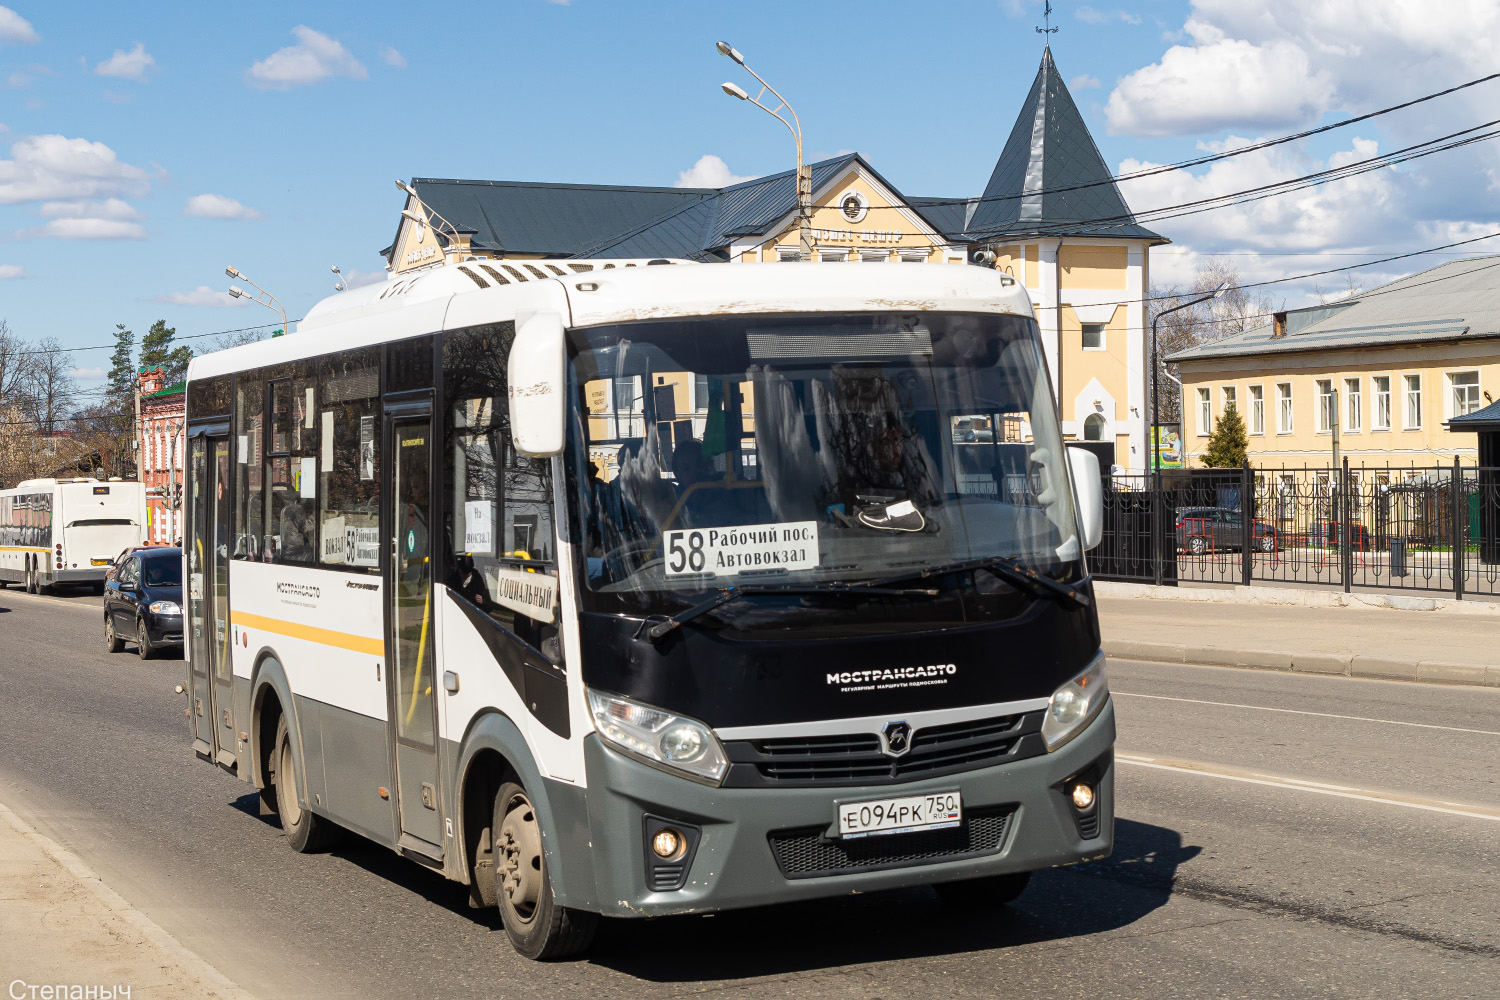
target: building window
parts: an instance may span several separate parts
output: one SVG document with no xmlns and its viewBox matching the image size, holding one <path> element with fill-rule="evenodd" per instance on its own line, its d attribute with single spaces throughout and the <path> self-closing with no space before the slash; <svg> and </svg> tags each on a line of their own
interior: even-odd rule
<svg viewBox="0 0 1500 1000">
<path fill-rule="evenodd" d="M 1390 429 L 1391 423 L 1391 409 L 1390 376 L 1376 376 L 1372 378 L 1374 401 L 1373 430 L 1380 431 L 1386 431 Z"/>
<path fill-rule="evenodd" d="M 1237 387 L 1230 385 L 1221 387 L 1221 414 L 1232 406 L 1238 408 L 1237 393 Z"/>
<path fill-rule="evenodd" d="M 1322 379 L 1316 380 L 1317 398 L 1317 424 L 1316 428 L 1319 433 L 1330 433 L 1337 419 L 1336 408 L 1336 402 L 1332 384 L 1332 380 Z"/>
<path fill-rule="evenodd" d="M 1277 392 L 1278 409 L 1277 416 L 1277 432 L 1281 434 L 1290 434 L 1293 430 L 1293 411 L 1292 388 L 1291 383 L 1277 383 Z"/>
<path fill-rule="evenodd" d="M 889 262 L 889 254 L 884 251 L 863 251 L 860 255 L 861 262 L 869 263 L 878 262 Z"/>
<path fill-rule="evenodd" d="M 819 258 L 820 262 L 843 262 L 848 261 L 849 257 L 848 251 L 844 250 L 827 250 L 819 252 Z"/>
<path fill-rule="evenodd" d="M 1084 422 L 1084 441 L 1102 441 L 1106 420 L 1103 415 L 1095 413 L 1089 415 Z"/>
<path fill-rule="evenodd" d="M 900 261 L 907 263 L 927 263 L 929 255 L 927 251 L 903 251 L 900 255 Z"/>
<path fill-rule="evenodd" d="M 1449 377 L 1452 394 L 1452 417 L 1459 417 L 1477 411 L 1480 407 L 1479 373 L 1475 371 L 1451 373 Z"/>
<path fill-rule="evenodd" d="M 707 374 L 697 373 L 694 376 L 694 411 L 701 414 L 706 413 L 709 407 L 709 378 Z"/>
<path fill-rule="evenodd" d="M 1105 346 L 1105 325 L 1101 323 L 1082 323 L 1082 347 L 1086 350 L 1103 350 Z"/>
<path fill-rule="evenodd" d="M 1411 430 L 1421 428 L 1422 395 L 1420 375 L 1405 375 L 1404 380 L 1405 392 L 1404 429 Z"/>
<path fill-rule="evenodd" d="M 780 262 L 797 262 L 802 260 L 802 253 L 798 250 L 785 250 L 777 249 L 777 260 Z"/>
<path fill-rule="evenodd" d="M 1344 383 L 1344 390 L 1346 399 L 1345 412 L 1345 430 L 1356 434 L 1362 430 L 1362 401 L 1361 382 L 1359 378 L 1345 378 Z"/>
<path fill-rule="evenodd" d="M 1250 434 L 1263 435 L 1265 431 L 1265 404 L 1263 386 L 1259 385 L 1253 385 L 1249 387 L 1250 403 Z"/>
<path fill-rule="evenodd" d="M 1210 388 L 1198 388 L 1196 392 L 1197 396 L 1198 436 L 1209 436 L 1212 429 L 1212 414 Z"/>
</svg>

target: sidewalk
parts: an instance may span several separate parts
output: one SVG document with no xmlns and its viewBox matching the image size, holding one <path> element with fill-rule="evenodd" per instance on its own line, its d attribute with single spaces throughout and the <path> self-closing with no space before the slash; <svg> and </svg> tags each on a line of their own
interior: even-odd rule
<svg viewBox="0 0 1500 1000">
<path fill-rule="evenodd" d="M 1390 607 L 1249 603 L 1245 595 L 1227 591 L 1208 591 L 1170 596 L 1144 596 L 1156 589 L 1115 584 L 1102 587 L 1098 602 L 1105 651 L 1113 657 L 1393 679 L 1500 687 L 1500 615 L 1452 606 L 1458 602 L 1430 602 L 1433 610 L 1399 610 Z"/>
<path fill-rule="evenodd" d="M 110 889 L 77 857 L 30 827 L 6 806 L 0 805 L 0 958 L 0 978 L 12 997 L 126 997 L 153 1000 L 250 1000 L 246 994 Z"/>
</svg>

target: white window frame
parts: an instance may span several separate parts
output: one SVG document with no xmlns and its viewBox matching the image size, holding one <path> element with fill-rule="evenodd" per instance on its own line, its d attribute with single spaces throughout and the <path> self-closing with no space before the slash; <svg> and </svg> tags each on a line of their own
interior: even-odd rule
<svg viewBox="0 0 1500 1000">
<path fill-rule="evenodd" d="M 792 246 L 775 246 L 776 262 L 799 262 L 803 260 L 800 247 Z"/>
<path fill-rule="evenodd" d="M 1232 402 L 1238 410 L 1238 403 L 1237 386 L 1231 385 L 1222 385 L 1220 389 L 1221 402 L 1220 411 L 1221 416 Z"/>
<path fill-rule="evenodd" d="M 1276 383 L 1277 393 L 1277 435 L 1288 435 L 1294 433 L 1294 408 L 1293 385 L 1289 382 Z"/>
<path fill-rule="evenodd" d="M 1347 433 L 1362 433 L 1363 428 L 1362 417 L 1362 379 L 1355 377 L 1345 377 L 1343 381 L 1345 398 L 1343 407 L 1344 429 Z"/>
<path fill-rule="evenodd" d="M 1105 351 L 1107 347 L 1107 325 L 1103 323 L 1080 323 L 1080 342 L 1083 351 Z M 1090 327 L 1098 329 L 1098 341 L 1097 346 L 1089 346 L 1083 338 Z"/>
<path fill-rule="evenodd" d="M 1403 430 L 1420 430 L 1422 426 L 1422 377 L 1420 373 L 1403 373 L 1402 377 L 1403 399 Z M 1415 399 L 1415 419 L 1413 419 L 1413 399 Z"/>
<path fill-rule="evenodd" d="M 904 263 L 928 263 L 932 253 L 930 249 L 913 248 L 899 250 L 899 262 Z"/>
<path fill-rule="evenodd" d="M 863 263 L 880 263 L 889 262 L 890 258 L 889 251 L 879 250 L 862 250 L 859 254 L 859 260 Z"/>
<path fill-rule="evenodd" d="M 1480 394 L 1479 371 L 1474 369 L 1447 372 L 1444 377 L 1448 387 L 1446 416 L 1450 419 L 1468 414 L 1482 408 L 1483 404 Z M 1472 402 L 1467 399 L 1460 403 L 1460 385 L 1456 379 L 1473 376 L 1472 386 L 1466 382 L 1462 386 L 1466 398 L 1469 394 L 1467 390 L 1472 389 Z"/>
<path fill-rule="evenodd" d="M 850 253 L 849 248 L 836 248 L 820 248 L 816 250 L 817 258 L 818 262 L 848 262 Z"/>
<path fill-rule="evenodd" d="M 1197 431 L 1197 436 L 1204 437 L 1210 436 L 1212 431 L 1212 413 L 1211 390 L 1207 387 L 1200 387 L 1195 389 L 1196 395 L 1197 419 L 1198 424 Z"/>
<path fill-rule="evenodd" d="M 1255 384 L 1247 387 L 1250 398 L 1250 435 L 1265 436 L 1265 407 L 1264 388 L 1263 384 Z"/>
<path fill-rule="evenodd" d="M 1391 376 L 1387 375 L 1372 376 L 1372 394 L 1373 398 L 1372 419 L 1372 432 L 1391 431 Z"/>
<path fill-rule="evenodd" d="M 1315 391 L 1315 429 L 1318 434 L 1331 434 L 1338 419 L 1336 399 L 1333 387 L 1333 379 L 1316 379 L 1314 383 Z"/>
</svg>

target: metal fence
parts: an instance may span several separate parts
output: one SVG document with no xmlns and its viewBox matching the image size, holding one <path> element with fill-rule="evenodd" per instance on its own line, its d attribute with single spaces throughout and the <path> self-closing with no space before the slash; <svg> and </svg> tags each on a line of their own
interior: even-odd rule
<svg viewBox="0 0 1500 1000">
<path fill-rule="evenodd" d="M 1500 468 L 1466 466 L 1352 467 L 1345 461 L 1341 468 L 1251 469 L 1163 471 L 1159 486 L 1152 475 L 1105 477 L 1105 539 L 1091 556 L 1091 568 L 1098 578 L 1173 585 L 1183 582 L 1250 584 L 1260 582 L 1436 592 L 1461 598 L 1467 594 L 1500 595 Z"/>
</svg>

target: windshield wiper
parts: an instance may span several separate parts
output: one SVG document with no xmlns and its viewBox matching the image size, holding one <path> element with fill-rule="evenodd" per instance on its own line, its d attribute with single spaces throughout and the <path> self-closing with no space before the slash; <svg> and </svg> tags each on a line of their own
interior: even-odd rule
<svg viewBox="0 0 1500 1000">
<path fill-rule="evenodd" d="M 920 588 L 891 588 L 880 586 L 851 585 L 840 582 L 831 582 L 823 586 L 808 586 L 742 585 L 725 588 L 713 597 L 669 617 L 654 620 L 649 618 L 637 630 L 636 637 L 644 630 L 645 636 L 654 643 L 689 621 L 743 597 L 770 595 L 805 595 L 837 593 L 847 593 L 895 596 L 935 596 L 939 594 L 938 589 Z"/>
<path fill-rule="evenodd" d="M 1092 603 L 1090 597 L 1079 589 L 1037 572 L 1012 558 L 1003 556 L 992 556 L 937 565 L 870 581 L 868 587 L 879 588 L 907 580 L 914 580 L 973 570 L 985 570 L 1010 582 L 1021 584 L 1036 593 L 1070 600 L 1079 606 L 1088 606 Z M 857 583 L 850 586 L 861 587 L 865 585 Z"/>
</svg>

